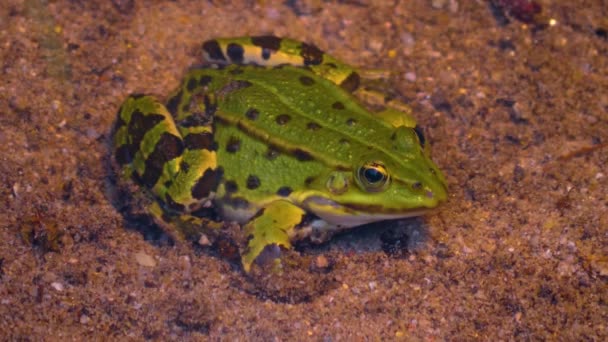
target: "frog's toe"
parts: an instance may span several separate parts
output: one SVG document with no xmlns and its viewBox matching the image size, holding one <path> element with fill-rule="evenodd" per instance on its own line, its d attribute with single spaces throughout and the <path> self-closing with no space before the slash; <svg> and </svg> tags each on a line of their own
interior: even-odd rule
<svg viewBox="0 0 608 342">
<path fill-rule="evenodd" d="M 295 226 L 301 222 L 305 213 L 304 210 L 286 201 L 276 201 L 263 208 L 246 224 L 245 229 L 247 233 L 248 239 L 247 247 L 242 254 L 242 264 L 245 271 L 249 273 L 251 266 L 255 260 L 263 254 L 267 253 L 271 256 L 276 254 L 272 252 L 280 248 L 291 249 L 291 244 L 288 232 L 293 230 Z"/>
<path fill-rule="evenodd" d="M 273 272 L 278 271 L 282 268 L 281 260 L 280 258 L 282 253 L 281 248 L 279 245 L 273 243 L 263 247 L 260 253 L 255 256 L 250 252 L 249 255 L 245 254 L 242 257 L 243 268 L 248 272 L 250 271 L 253 264 L 255 264 L 264 270 L 269 270 Z"/>
<path fill-rule="evenodd" d="M 279 270 L 281 267 L 281 260 L 280 260 L 283 250 L 291 248 L 288 239 L 280 243 L 270 243 L 264 244 L 262 243 L 257 245 L 253 238 L 247 247 L 243 252 L 241 256 L 241 262 L 245 272 L 249 273 L 253 264 L 260 266 L 263 269 Z"/>
</svg>

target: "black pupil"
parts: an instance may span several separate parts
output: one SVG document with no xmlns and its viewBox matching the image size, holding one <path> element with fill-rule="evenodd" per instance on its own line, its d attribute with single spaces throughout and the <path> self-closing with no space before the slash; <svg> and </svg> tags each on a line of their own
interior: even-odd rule
<svg viewBox="0 0 608 342">
<path fill-rule="evenodd" d="M 373 184 L 378 182 L 381 181 L 384 177 L 383 173 L 382 173 L 375 168 L 367 168 L 364 172 L 365 177 L 368 182 Z"/>
</svg>

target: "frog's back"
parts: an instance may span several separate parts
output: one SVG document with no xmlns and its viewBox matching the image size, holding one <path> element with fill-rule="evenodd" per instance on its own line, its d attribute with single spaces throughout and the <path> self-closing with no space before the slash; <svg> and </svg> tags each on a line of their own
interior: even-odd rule
<svg viewBox="0 0 608 342">
<path fill-rule="evenodd" d="M 222 99 L 219 109 L 215 114 L 215 119 L 227 125 L 235 125 L 246 135 L 256 137 L 301 161 L 314 159 L 336 169 L 349 168 L 363 155 L 371 153 L 378 155 L 391 155 L 387 158 L 399 160 L 409 159 L 407 154 L 413 152 L 395 148 L 394 139 L 395 127 L 375 117 L 355 100 L 351 94 L 337 87 L 328 80 L 315 76 L 303 68 L 284 66 L 269 69 L 251 66 L 240 66 L 233 69 L 242 71 L 224 88 L 232 91 L 218 91 Z M 233 86 L 229 84 L 242 84 L 246 86 Z"/>
</svg>

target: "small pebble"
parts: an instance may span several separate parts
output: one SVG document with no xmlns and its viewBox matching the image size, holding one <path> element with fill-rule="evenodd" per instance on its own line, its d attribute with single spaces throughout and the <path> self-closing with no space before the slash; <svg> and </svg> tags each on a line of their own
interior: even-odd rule
<svg viewBox="0 0 608 342">
<path fill-rule="evenodd" d="M 90 319 L 87 315 L 83 314 L 84 315 L 81 315 L 79 320 L 81 324 L 87 324 L 90 320 Z"/>
<path fill-rule="evenodd" d="M 135 259 L 138 264 L 142 266 L 149 267 L 154 267 L 156 266 L 156 262 L 153 257 L 143 252 L 138 252 L 136 253 L 135 254 Z"/>
<path fill-rule="evenodd" d="M 410 82 L 415 82 L 417 77 L 415 72 L 408 72 L 406 73 L 405 74 L 405 79 Z"/>
<path fill-rule="evenodd" d="M 403 33 L 402 33 L 400 37 L 402 44 L 403 42 L 404 47 L 409 48 L 413 47 L 415 43 L 415 39 L 413 35 L 411 33 L 407 32 Z"/>
<path fill-rule="evenodd" d="M 198 242 L 199 245 L 203 246 L 207 246 L 211 245 L 211 243 L 207 236 L 204 234 L 202 234 L 199 239 Z"/>
<path fill-rule="evenodd" d="M 446 2 L 446 0 L 432 0 L 431 3 L 432 7 L 436 9 L 440 9 L 444 7 Z"/>
<path fill-rule="evenodd" d="M 64 287 L 62 283 L 57 282 L 53 282 L 50 284 L 56 291 L 60 291 L 60 292 L 64 290 Z"/>
<path fill-rule="evenodd" d="M 317 256 L 315 260 L 315 266 L 318 268 L 323 269 L 328 267 L 329 266 L 329 262 L 327 258 L 325 256 L 321 255 L 319 256 Z"/>
</svg>

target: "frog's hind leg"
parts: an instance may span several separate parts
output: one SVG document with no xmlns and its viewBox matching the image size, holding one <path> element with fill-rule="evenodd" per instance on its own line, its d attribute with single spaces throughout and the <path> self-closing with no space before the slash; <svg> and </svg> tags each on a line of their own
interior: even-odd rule
<svg viewBox="0 0 608 342">
<path fill-rule="evenodd" d="M 350 92 L 359 88 L 360 76 L 355 68 L 326 53 L 314 45 L 292 39 L 268 35 L 266 36 L 240 37 L 224 38 L 209 40 L 202 44 L 204 61 L 219 64 L 252 64 L 272 67 L 282 65 L 289 65 L 308 68 L 313 73 L 330 81 Z"/>
<path fill-rule="evenodd" d="M 179 131 L 171 114 L 165 106 L 152 96 L 132 95 L 121 106 L 114 130 L 114 153 L 116 162 L 121 169 L 122 177 L 132 179 L 149 189 L 156 199 L 147 209 L 155 221 L 175 239 L 192 238 L 197 229 L 208 227 L 203 220 L 188 214 L 210 202 L 222 172 L 216 166 L 215 151 L 210 127 L 203 126 L 184 135 Z"/>
<path fill-rule="evenodd" d="M 114 152 L 115 160 L 122 169 L 123 176 L 136 179 L 140 183 L 153 191 L 157 195 L 163 194 L 163 183 L 173 176 L 178 172 L 179 166 L 184 149 L 184 142 L 170 114 L 162 104 L 157 101 L 154 97 L 142 95 L 131 95 L 124 102 L 120 108 L 114 129 Z"/>
</svg>

